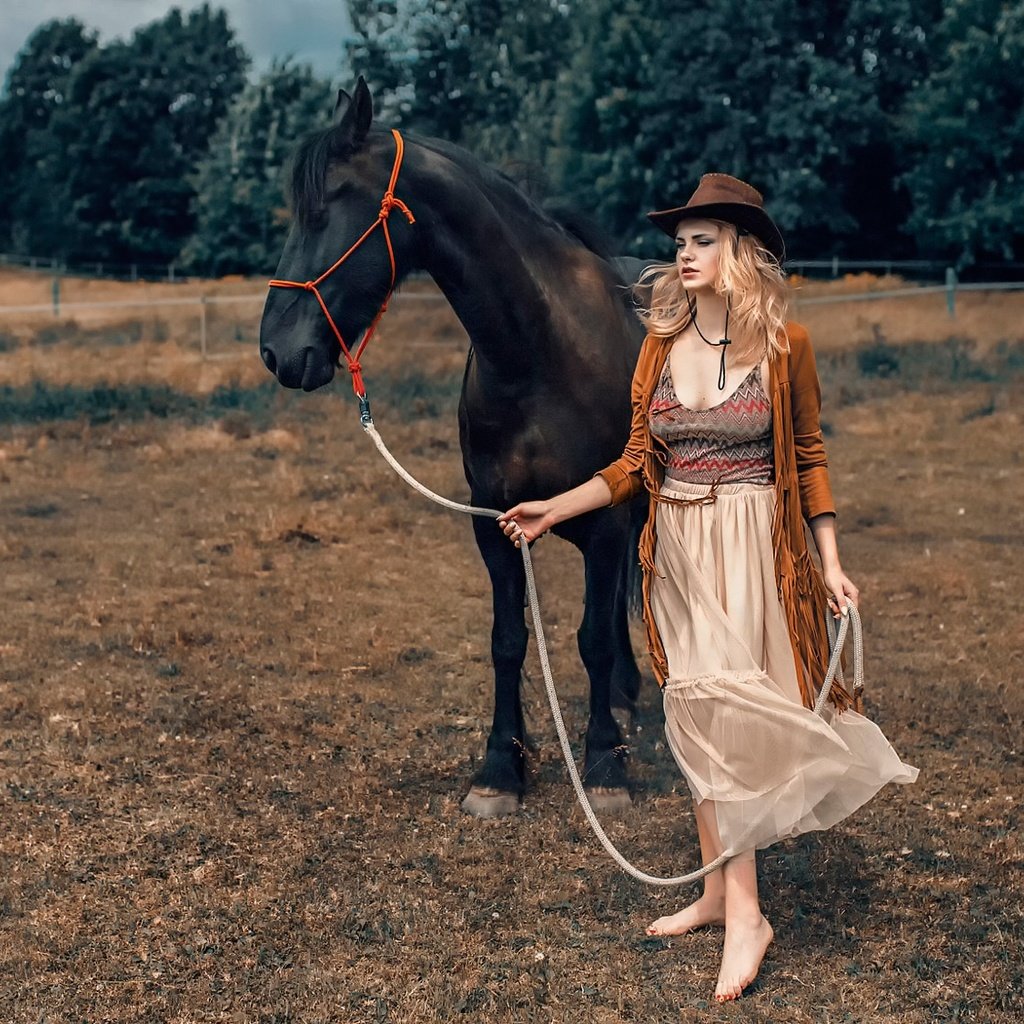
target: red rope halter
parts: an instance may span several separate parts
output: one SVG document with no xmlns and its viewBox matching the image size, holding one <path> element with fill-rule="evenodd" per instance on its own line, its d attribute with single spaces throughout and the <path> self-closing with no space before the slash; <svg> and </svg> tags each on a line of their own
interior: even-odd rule
<svg viewBox="0 0 1024 1024">
<path fill-rule="evenodd" d="M 274 279 L 269 282 L 270 287 L 303 289 L 315 296 L 339 344 L 352 376 L 353 389 L 361 403 L 365 402 L 365 388 L 362 378 L 359 359 L 387 308 L 394 289 L 397 273 L 393 247 L 388 226 L 388 219 L 393 208 L 398 207 L 412 225 L 416 220 L 404 202 L 396 197 L 394 193 L 404 154 L 404 142 L 401 135 L 396 129 L 391 129 L 396 145 L 396 154 L 387 190 L 382 199 L 379 214 L 375 221 L 338 260 L 314 280 L 302 282 Z M 382 227 L 390 261 L 391 279 L 388 291 L 376 315 L 364 335 L 353 357 L 319 290 L 319 285 L 344 263 L 366 240 L 378 226 Z"/>
</svg>

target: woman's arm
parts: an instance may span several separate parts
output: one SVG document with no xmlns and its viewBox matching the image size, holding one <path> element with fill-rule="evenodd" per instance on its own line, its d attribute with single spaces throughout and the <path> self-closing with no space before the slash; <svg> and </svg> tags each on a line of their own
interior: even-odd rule
<svg viewBox="0 0 1024 1024">
<path fill-rule="evenodd" d="M 859 607 L 859 591 L 843 571 L 840 563 L 836 535 L 834 514 L 826 513 L 811 518 L 809 523 L 821 564 L 824 581 L 829 593 L 829 604 L 834 615 L 847 614 L 847 601 L 852 602 L 855 607 Z"/>
<path fill-rule="evenodd" d="M 836 513 L 829 477 L 827 456 L 820 422 L 821 394 L 814 355 L 807 332 L 801 325 L 791 324 L 786 326 L 790 344 L 789 360 L 792 425 L 796 471 L 801 511 L 809 523 L 812 518 L 827 512 Z"/>
<path fill-rule="evenodd" d="M 829 603 L 834 615 L 845 614 L 848 600 L 858 607 L 859 591 L 842 570 L 839 558 L 835 526 L 835 508 L 828 472 L 828 462 L 820 423 L 821 393 L 813 351 L 806 331 L 801 325 L 791 324 L 787 329 L 790 341 L 790 385 L 796 467 L 801 508 L 810 528 L 821 564 L 824 581 L 829 594 Z"/>
<path fill-rule="evenodd" d="M 497 521 L 503 532 L 519 546 L 520 538 L 530 542 L 557 524 L 574 517 L 609 505 L 612 496 L 610 488 L 600 476 L 595 476 L 583 484 L 545 501 L 531 501 L 518 504 L 498 517 Z"/>
</svg>

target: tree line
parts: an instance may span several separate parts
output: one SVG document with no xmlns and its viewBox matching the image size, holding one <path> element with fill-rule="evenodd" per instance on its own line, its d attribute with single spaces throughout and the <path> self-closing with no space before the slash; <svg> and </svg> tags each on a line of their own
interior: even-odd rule
<svg viewBox="0 0 1024 1024">
<path fill-rule="evenodd" d="M 70 264 L 175 264 L 185 271 L 207 275 L 272 271 L 289 222 L 282 170 L 300 138 L 328 118 L 335 98 L 330 83 L 316 76 L 308 65 L 285 61 L 250 79 L 250 61 L 223 11 L 205 4 L 185 14 L 177 9 L 136 31 L 129 39 L 100 44 L 96 34 L 75 17 L 45 22 L 30 36 L 7 75 L 0 110 L 0 251 L 55 258 Z"/>
<path fill-rule="evenodd" d="M 790 254 L 870 259 L 935 258 L 967 267 L 978 262 L 1024 258 L 1024 75 L 1024 0 L 840 0 L 825 5 L 785 0 L 492 0 L 346 0 L 355 32 L 339 49 L 339 79 L 347 86 L 362 72 L 374 89 L 379 121 L 460 142 L 541 196 L 556 196 L 593 215 L 620 251 L 649 254 L 659 243 L 642 212 L 684 203 L 704 170 L 729 172 L 757 184 L 786 234 Z M 223 11 L 205 4 L 187 13 L 175 10 L 123 40 L 104 44 L 77 18 L 46 22 L 28 39 L 7 76 L 0 103 L 0 250 L 79 261 L 172 262 L 194 273 L 263 272 L 273 269 L 288 223 L 283 170 L 299 138 L 328 121 L 333 87 L 301 62 L 280 62 L 256 76 Z"/>
</svg>

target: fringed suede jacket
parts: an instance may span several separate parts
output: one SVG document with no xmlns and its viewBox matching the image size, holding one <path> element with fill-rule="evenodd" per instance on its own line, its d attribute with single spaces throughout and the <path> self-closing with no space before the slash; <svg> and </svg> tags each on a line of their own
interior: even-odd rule
<svg viewBox="0 0 1024 1024">
<path fill-rule="evenodd" d="M 827 591 L 809 552 L 803 520 L 835 511 L 820 423 L 820 386 L 808 333 L 802 326 L 791 322 L 786 327 L 789 350 L 769 360 L 769 391 L 772 410 L 776 504 L 773 526 L 773 541 L 778 591 L 788 625 L 803 703 L 811 708 L 825 674 L 830 653 L 826 626 Z M 664 686 L 669 672 L 666 657 L 650 608 L 650 590 L 656 542 L 656 508 L 663 478 L 663 465 L 650 430 L 649 407 L 671 345 L 671 340 L 648 335 L 641 349 L 632 382 L 632 422 L 630 438 L 622 456 L 597 474 L 611 488 L 612 506 L 631 499 L 647 488 L 651 507 L 640 541 L 640 560 L 643 572 L 643 613 L 650 655 L 659 686 Z M 850 694 L 836 682 L 830 697 L 840 710 L 853 704 Z"/>
</svg>

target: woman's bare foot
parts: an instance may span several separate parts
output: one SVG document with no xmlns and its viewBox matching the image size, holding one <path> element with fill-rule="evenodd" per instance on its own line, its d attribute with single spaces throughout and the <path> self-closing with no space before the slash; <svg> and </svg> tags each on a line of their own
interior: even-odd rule
<svg viewBox="0 0 1024 1024">
<path fill-rule="evenodd" d="M 712 924 L 721 925 L 725 923 L 725 906 L 724 897 L 717 898 L 702 897 L 676 914 L 659 918 L 646 927 L 646 934 L 650 936 L 669 936 L 685 934 L 697 928 Z"/>
<path fill-rule="evenodd" d="M 755 979 L 766 951 L 773 938 L 773 930 L 765 917 L 761 916 L 757 922 L 741 924 L 731 920 L 727 926 L 721 967 L 715 993 L 716 1002 L 735 1000 Z"/>
</svg>

